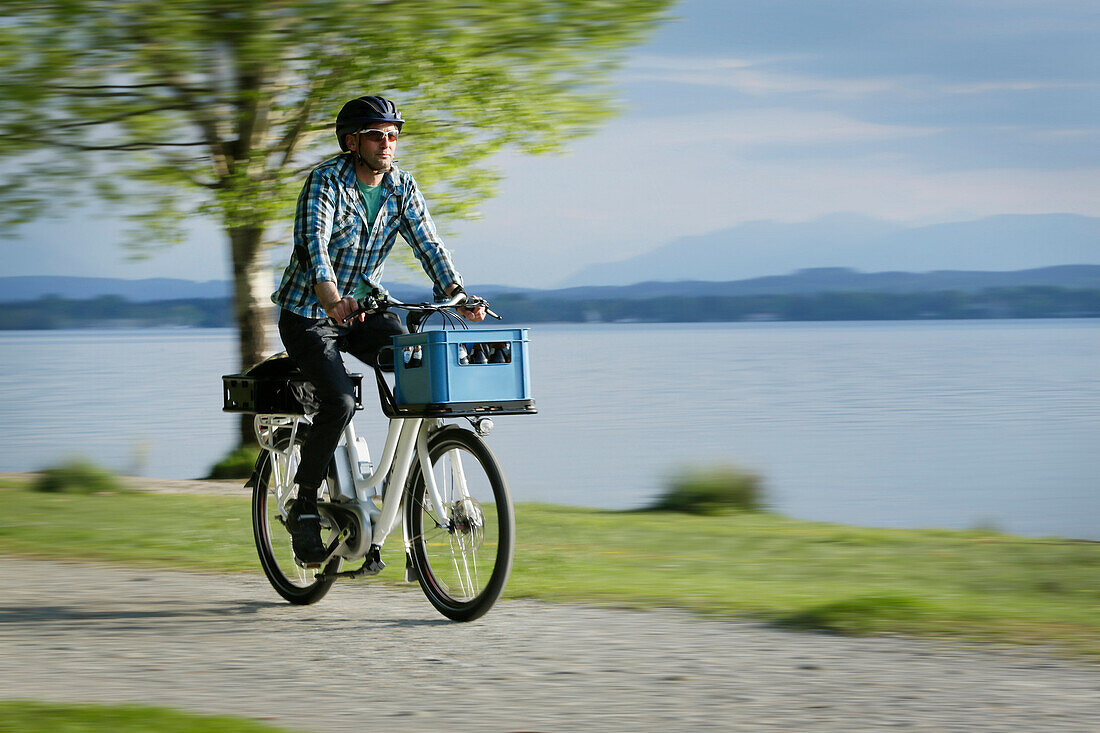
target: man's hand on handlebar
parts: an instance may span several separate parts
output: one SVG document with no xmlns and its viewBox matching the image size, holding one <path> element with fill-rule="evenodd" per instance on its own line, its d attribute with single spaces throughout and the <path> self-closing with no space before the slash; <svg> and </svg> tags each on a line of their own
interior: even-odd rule
<svg viewBox="0 0 1100 733">
<path fill-rule="evenodd" d="M 462 302 L 468 303 L 473 307 L 467 307 L 460 304 L 456 304 L 456 308 L 457 313 L 470 322 L 479 322 L 484 320 L 486 316 L 486 309 L 483 300 L 475 296 L 465 293 L 459 285 L 454 284 L 446 290 L 446 294 L 453 298 L 459 293 L 465 297 Z"/>
<path fill-rule="evenodd" d="M 327 316 L 338 324 L 342 324 L 354 313 L 359 310 L 359 305 L 355 298 L 348 296 L 342 298 L 335 283 L 331 281 L 320 281 L 314 287 L 315 293 Z M 364 315 L 359 315 L 359 320 L 363 320 Z"/>
<path fill-rule="evenodd" d="M 348 317 L 360 309 L 359 304 L 354 297 L 347 296 L 330 304 L 324 304 L 323 306 L 327 315 L 331 318 L 338 324 L 343 325 Z M 354 317 L 360 321 L 365 320 L 366 314 L 361 312 Z"/>
<path fill-rule="evenodd" d="M 482 305 L 477 305 L 471 309 L 461 306 L 456 308 L 457 312 L 465 319 L 472 322 L 478 322 L 483 321 L 486 317 L 486 308 Z M 476 302 L 481 300 L 471 295 L 469 300 Z"/>
</svg>

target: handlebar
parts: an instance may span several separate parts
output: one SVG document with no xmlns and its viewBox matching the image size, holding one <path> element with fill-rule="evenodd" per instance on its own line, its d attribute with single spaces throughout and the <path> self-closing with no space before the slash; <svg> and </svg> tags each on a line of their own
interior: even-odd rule
<svg viewBox="0 0 1100 733">
<path fill-rule="evenodd" d="M 489 302 L 483 298 L 469 295 L 460 289 L 446 301 L 431 303 L 410 304 L 399 301 L 379 286 L 373 286 L 369 292 L 358 301 L 360 307 L 345 319 L 345 323 L 363 313 L 370 314 L 388 308 L 395 308 L 408 311 L 410 331 L 416 331 L 422 321 L 432 314 L 438 313 L 457 318 L 451 311 L 460 307 L 471 310 L 480 307 L 484 307 L 487 315 L 499 320 L 503 318 L 489 308 Z M 417 328 L 413 328 L 414 322 Z"/>
</svg>

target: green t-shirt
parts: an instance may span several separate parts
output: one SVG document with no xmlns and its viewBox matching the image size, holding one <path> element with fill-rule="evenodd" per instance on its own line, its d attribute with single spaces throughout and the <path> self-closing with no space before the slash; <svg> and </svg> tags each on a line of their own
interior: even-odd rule
<svg viewBox="0 0 1100 733">
<path fill-rule="evenodd" d="M 369 226 L 372 228 L 380 207 L 382 195 L 382 189 L 381 185 L 371 186 L 366 185 L 357 179 L 357 185 L 363 197 L 367 212 Z"/>
</svg>

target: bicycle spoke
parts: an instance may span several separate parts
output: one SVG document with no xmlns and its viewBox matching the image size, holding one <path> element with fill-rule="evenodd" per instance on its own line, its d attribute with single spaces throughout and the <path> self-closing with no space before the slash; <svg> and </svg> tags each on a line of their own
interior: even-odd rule
<svg viewBox="0 0 1100 733">
<path fill-rule="evenodd" d="M 468 431 L 448 428 L 428 446 L 431 453 L 431 470 L 437 492 L 434 499 L 423 474 L 417 478 L 409 505 L 411 545 L 421 584 L 428 598 L 444 615 L 457 620 L 470 620 L 485 613 L 502 591 L 511 563 L 513 522 L 506 489 L 493 456 L 476 435 Z M 431 528 L 440 513 L 447 518 L 442 527 Z M 436 508 L 436 498 L 444 506 Z"/>
<path fill-rule="evenodd" d="M 463 575 L 466 581 L 465 586 L 469 589 L 468 593 L 472 595 L 476 587 L 471 576 L 470 566 L 466 555 L 464 538 L 460 537 L 458 539 L 459 550 L 462 559 Z"/>
<path fill-rule="evenodd" d="M 478 576 L 479 572 L 479 564 L 477 556 L 477 547 L 471 549 L 470 554 L 473 560 L 473 572 L 474 576 L 473 581 L 474 587 L 480 587 L 480 581 Z"/>
<path fill-rule="evenodd" d="M 287 510 L 295 499 L 295 488 L 291 481 L 292 473 L 300 447 L 300 441 L 291 442 L 285 437 L 269 455 L 265 468 L 256 485 L 253 496 L 253 522 L 257 545 L 263 569 L 276 591 L 287 600 L 297 604 L 313 603 L 323 597 L 331 585 L 333 580 L 318 581 L 316 570 L 301 567 L 295 561 L 291 537 L 284 524 Z M 341 560 L 335 559 L 329 562 L 328 569 L 335 573 L 339 568 Z M 330 496 L 329 486 L 323 484 L 319 495 L 322 499 Z M 323 536 L 331 540 L 334 530 L 330 527 Z"/>
<path fill-rule="evenodd" d="M 470 590 L 480 587 L 477 582 L 477 558 L 471 547 L 471 551 L 468 553 L 465 548 L 466 541 L 460 537 L 460 548 L 462 552 L 463 561 L 466 572 L 466 576 Z M 469 555 L 472 555 L 472 566 L 471 564 Z M 473 576 L 471 579 L 471 571 Z"/>
<path fill-rule="evenodd" d="M 458 580 L 463 598 L 469 598 L 469 592 L 463 583 L 461 570 L 459 567 L 457 555 L 453 551 L 453 545 L 454 541 L 452 537 L 451 545 L 452 543 L 452 561 L 455 571 L 455 575 Z"/>
</svg>

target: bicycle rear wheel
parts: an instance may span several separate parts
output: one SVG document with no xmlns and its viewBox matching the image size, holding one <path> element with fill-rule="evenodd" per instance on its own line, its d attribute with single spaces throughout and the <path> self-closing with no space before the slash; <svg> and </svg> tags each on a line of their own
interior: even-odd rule
<svg viewBox="0 0 1100 733">
<path fill-rule="evenodd" d="M 412 556 L 419 583 L 431 604 L 445 616 L 455 621 L 470 621 L 484 615 L 498 599 L 506 584 L 511 569 L 514 547 L 514 520 L 512 504 L 500 467 L 488 446 L 471 431 L 449 426 L 435 434 L 428 443 L 428 450 L 433 474 L 443 507 L 442 513 L 427 487 L 419 462 L 410 480 L 405 506 Z"/>
<path fill-rule="evenodd" d="M 300 428 L 292 445 L 289 432 L 275 442 L 277 452 L 264 451 L 260 459 L 263 463 L 253 490 L 252 508 L 254 537 L 262 567 L 271 584 L 282 597 L 293 604 L 304 605 L 315 603 L 327 594 L 335 579 L 318 580 L 316 576 L 321 570 L 300 567 L 295 562 L 290 535 L 283 523 L 283 516 L 279 506 L 289 508 L 296 498 L 297 488 L 291 481 L 299 461 L 304 429 Z M 325 569 L 326 574 L 332 574 L 340 570 L 341 558 L 333 558 Z M 328 529 L 322 532 L 322 539 L 327 545 L 334 530 Z M 324 500 L 328 491 L 327 482 L 319 490 L 319 499 Z"/>
</svg>

